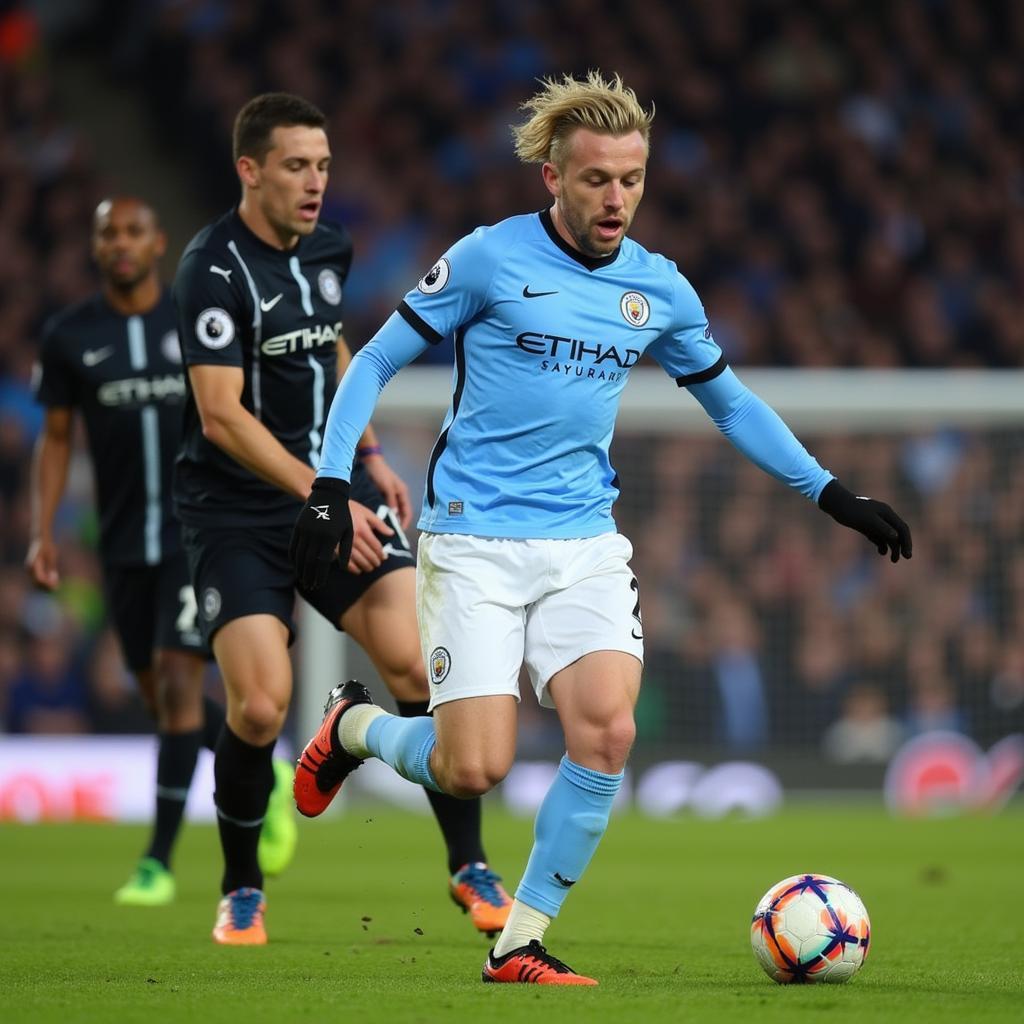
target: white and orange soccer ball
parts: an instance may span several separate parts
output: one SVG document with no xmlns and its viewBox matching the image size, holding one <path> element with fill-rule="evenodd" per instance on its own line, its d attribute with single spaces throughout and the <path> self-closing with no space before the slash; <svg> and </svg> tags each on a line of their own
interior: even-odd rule
<svg viewBox="0 0 1024 1024">
<path fill-rule="evenodd" d="M 870 944 L 870 921 L 863 903 L 855 891 L 838 879 L 819 874 L 806 874 L 789 877 L 771 887 L 756 906 L 751 927 L 751 944 L 757 960 L 768 975 L 778 983 L 841 983 L 850 979 L 860 968 L 868 955 Z"/>
</svg>

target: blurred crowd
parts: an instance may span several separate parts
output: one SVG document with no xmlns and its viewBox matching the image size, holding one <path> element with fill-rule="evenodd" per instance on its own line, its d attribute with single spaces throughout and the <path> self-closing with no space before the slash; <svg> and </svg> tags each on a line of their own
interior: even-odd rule
<svg viewBox="0 0 1024 1024">
<path fill-rule="evenodd" d="M 886 366 L 1020 365 L 1024 360 L 1024 160 L 1024 6 L 1011 0 L 913 0 L 889 4 L 823 0 L 813 4 L 763 0 L 647 0 L 507 0 L 503 2 L 320 0 L 114 3 L 126 17 L 107 19 L 120 43 L 109 48 L 125 81 L 144 90 L 169 153 L 188 157 L 197 194 L 213 213 L 236 199 L 228 143 L 233 115 L 249 95 L 271 88 L 298 92 L 328 112 L 336 162 L 327 212 L 354 230 L 357 254 L 346 314 L 349 337 L 364 341 L 392 310 L 398 298 L 453 240 L 477 226 L 545 205 L 537 169 L 516 165 L 508 133 L 538 76 L 598 68 L 617 72 L 657 111 L 647 192 L 634 232 L 639 241 L 674 258 L 702 295 L 731 361 L 740 364 Z"/>
<path fill-rule="evenodd" d="M 1024 727 L 1024 433 L 1023 429 L 985 434 L 948 430 L 890 438 L 805 438 L 811 451 L 857 493 L 885 495 L 914 527 L 914 558 L 895 567 L 860 536 L 839 526 L 738 455 L 718 436 L 669 440 L 626 433 L 615 442 L 624 488 L 616 513 L 621 529 L 634 539 L 634 568 L 640 581 L 647 659 L 640 731 L 651 739 L 744 752 L 821 746 L 835 762 L 884 763 L 905 738 L 938 728 L 964 732 L 985 745 Z"/>
<path fill-rule="evenodd" d="M 482 4 L 454 0 L 245 2 L 241 0 L 99 0 L 72 44 L 103 55 L 105 75 L 141 96 L 166 166 L 192 184 L 196 228 L 236 200 L 229 136 L 234 113 L 251 95 L 271 88 L 297 92 L 328 113 L 335 162 L 325 215 L 347 224 L 355 239 L 355 264 L 346 292 L 345 335 L 357 346 L 390 314 L 401 295 L 454 239 L 474 227 L 546 205 L 537 170 L 514 162 L 508 127 L 541 75 L 616 70 L 657 112 L 647 190 L 633 235 L 676 260 L 702 296 L 718 340 L 733 366 L 1021 367 L 1024 360 L 1024 6 L 1008 0 L 910 0 L 898 3 L 743 1 L 512 0 Z M 618 519 L 635 547 L 650 654 L 640 728 L 646 737 L 751 752 L 773 744 L 826 745 L 836 760 L 883 761 L 903 736 L 938 725 L 963 730 L 985 741 L 1024 725 L 1024 435 L 948 433 L 883 441 L 808 441 L 812 451 L 851 486 L 889 499 L 915 527 L 915 559 L 895 569 L 712 438 L 671 441 L 624 434 L 615 447 L 625 486 Z M 115 730 L 147 727 L 102 617 L 87 464 L 76 459 L 64 515 L 64 585 L 58 602 L 29 592 L 20 565 L 26 546 L 28 457 L 41 418 L 32 401 L 29 376 L 44 317 L 95 288 L 87 251 L 88 217 L 104 189 L 88 139 L 60 113 L 49 69 L 59 57 L 23 6 L 0 3 L 0 722 L 7 731 Z"/>
</svg>

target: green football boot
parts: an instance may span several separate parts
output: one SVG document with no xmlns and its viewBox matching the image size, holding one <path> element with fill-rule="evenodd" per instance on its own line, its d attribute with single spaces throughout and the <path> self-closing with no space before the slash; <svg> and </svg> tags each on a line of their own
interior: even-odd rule
<svg viewBox="0 0 1024 1024">
<path fill-rule="evenodd" d="M 129 880 L 114 893 L 114 900 L 116 904 L 128 906 L 163 906 L 171 903 L 175 899 L 176 887 L 172 873 L 157 860 L 150 857 L 144 857 Z"/>
<path fill-rule="evenodd" d="M 292 792 L 294 770 L 289 762 L 276 758 L 273 763 L 275 782 L 269 801 L 262 828 L 258 846 L 259 865 L 264 874 L 272 877 L 280 874 L 287 868 L 294 856 L 298 835 Z"/>
</svg>

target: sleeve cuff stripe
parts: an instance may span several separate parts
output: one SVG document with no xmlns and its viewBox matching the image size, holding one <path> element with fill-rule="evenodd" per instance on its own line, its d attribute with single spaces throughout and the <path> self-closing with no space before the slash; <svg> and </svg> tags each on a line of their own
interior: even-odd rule
<svg viewBox="0 0 1024 1024">
<path fill-rule="evenodd" d="M 439 333 L 428 324 L 403 300 L 397 308 L 397 312 L 408 324 L 430 344 L 435 345 L 439 344 L 444 340 L 444 336 Z"/>
<path fill-rule="evenodd" d="M 677 386 L 684 387 L 707 382 L 717 377 L 729 367 L 724 354 L 722 354 L 716 362 L 711 367 L 699 372 L 682 376 L 676 378 Z"/>
</svg>

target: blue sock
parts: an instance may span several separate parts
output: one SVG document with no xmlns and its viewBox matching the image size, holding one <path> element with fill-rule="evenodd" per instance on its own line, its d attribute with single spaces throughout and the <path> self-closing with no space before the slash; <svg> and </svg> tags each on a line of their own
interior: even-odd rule
<svg viewBox="0 0 1024 1024">
<path fill-rule="evenodd" d="M 430 755 L 436 744 L 433 718 L 425 716 L 403 718 L 389 714 L 381 715 L 372 721 L 366 733 L 365 744 L 370 753 L 391 766 L 400 775 L 408 780 L 438 792 L 441 791 L 430 769 Z"/>
<path fill-rule="evenodd" d="M 578 881 L 590 861 L 607 826 L 612 805 L 623 779 L 623 773 L 610 775 L 578 765 L 565 755 L 560 762 L 558 773 L 542 803 L 535 822 L 535 841 L 524 875 L 515 896 L 524 903 L 553 917 L 557 915 L 570 887 Z"/>
</svg>

